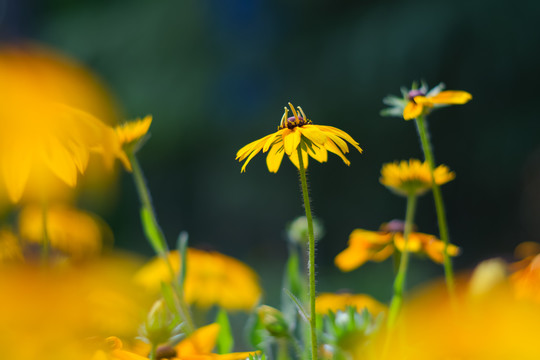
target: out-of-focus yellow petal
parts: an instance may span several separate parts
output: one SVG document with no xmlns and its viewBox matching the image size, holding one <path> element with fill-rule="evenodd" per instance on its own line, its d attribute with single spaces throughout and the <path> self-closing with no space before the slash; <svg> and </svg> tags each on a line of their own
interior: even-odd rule
<svg viewBox="0 0 540 360">
<path fill-rule="evenodd" d="M 422 244 L 418 236 L 417 237 L 415 233 L 410 233 L 408 238 L 407 241 L 407 245 L 406 247 L 408 252 L 418 252 L 422 248 Z M 404 237 L 402 233 L 396 233 L 394 236 L 394 242 L 396 246 L 400 251 L 404 251 L 405 249 L 405 241 Z"/>
<path fill-rule="evenodd" d="M 48 239 L 52 247 L 77 259 L 94 256 L 100 253 L 104 239 L 111 240 L 112 236 L 112 232 L 108 228 L 103 221 L 88 213 L 63 205 L 54 205 L 47 209 L 47 215 L 46 213 Z M 19 232 L 23 240 L 33 243 L 41 243 L 43 240 L 43 213 L 41 207 L 33 205 L 29 205 L 22 210 L 19 216 Z"/>
<path fill-rule="evenodd" d="M 334 260 L 335 264 L 341 271 L 348 272 L 353 270 L 361 266 L 370 259 L 370 253 L 365 249 L 361 249 L 349 247 L 344 250 L 337 255 Z"/>
<path fill-rule="evenodd" d="M 405 107 L 403 111 L 403 118 L 406 120 L 410 120 L 416 118 L 422 114 L 424 107 L 422 104 L 418 104 L 412 101 L 409 101 Z"/>
<path fill-rule="evenodd" d="M 254 271 L 245 264 L 231 257 L 218 253 L 189 248 L 187 254 L 187 266 L 185 286 L 185 299 L 190 304 L 194 304 L 202 308 L 206 308 L 216 305 L 229 310 L 251 310 L 258 302 L 261 292 L 257 276 Z M 137 272 L 134 279 L 135 282 L 153 293 L 158 293 L 162 282 L 168 282 L 172 280 L 166 263 L 159 257 L 152 260 Z M 176 274 L 180 268 L 180 257 L 178 251 L 170 251 L 168 258 Z"/>
<path fill-rule="evenodd" d="M 473 96 L 469 93 L 464 91 L 443 91 L 432 97 L 428 97 L 426 100 L 433 104 L 449 104 L 447 105 L 456 104 L 464 104 L 471 100 Z"/>
<path fill-rule="evenodd" d="M 387 311 L 387 307 L 370 296 L 365 294 L 358 294 L 342 293 L 338 294 L 330 293 L 320 293 L 316 299 L 316 311 L 320 314 L 326 314 L 330 311 L 336 312 L 339 310 L 344 311 L 349 306 L 356 307 L 357 311 L 361 312 L 365 307 L 372 315 L 377 316 L 379 313 Z"/>
<path fill-rule="evenodd" d="M 182 358 L 185 356 L 194 355 L 210 354 L 215 347 L 220 328 L 219 324 L 214 323 L 209 325 L 201 327 L 194 332 L 187 338 L 181 341 L 175 348 L 177 352 L 177 357 Z"/>
</svg>

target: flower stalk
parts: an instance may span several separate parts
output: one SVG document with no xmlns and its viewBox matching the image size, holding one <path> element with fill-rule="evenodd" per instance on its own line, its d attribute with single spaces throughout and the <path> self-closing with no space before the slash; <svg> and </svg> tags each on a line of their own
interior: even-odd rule
<svg viewBox="0 0 540 360">
<path fill-rule="evenodd" d="M 417 198 L 416 194 L 412 193 L 407 197 L 407 203 L 406 216 L 404 228 L 404 246 L 402 251 L 398 270 L 394 283 L 394 294 L 391 301 L 388 318 L 388 328 L 393 328 L 402 305 L 403 301 L 403 294 L 404 290 L 409 259 L 408 243 L 408 239 L 412 229 Z"/>
<path fill-rule="evenodd" d="M 177 315 L 185 321 L 185 330 L 188 334 L 192 333 L 195 329 L 189 310 L 184 298 L 183 290 L 179 285 L 176 279 L 176 275 L 168 257 L 168 246 L 164 235 L 158 224 L 156 215 L 151 200 L 151 196 L 138 160 L 133 152 L 129 151 L 127 155 L 132 167 L 132 171 L 133 177 L 142 206 L 142 223 L 146 234 L 150 243 L 156 252 L 163 260 L 166 264 L 172 280 L 173 289 L 178 300 L 178 308 L 172 310 L 178 312 Z"/>
<path fill-rule="evenodd" d="M 449 238 L 446 215 L 442 194 L 439 185 L 436 183 L 434 174 L 435 164 L 432 148 L 430 142 L 424 115 L 420 115 L 415 119 L 425 159 L 429 166 L 432 182 L 432 189 L 439 227 L 440 237 L 444 244 L 443 255 L 443 260 L 446 282 L 448 290 L 452 297 L 454 294 L 455 286 L 452 262 L 448 252 Z"/>
<path fill-rule="evenodd" d="M 311 347 L 311 359 L 317 359 L 317 345 L 316 322 L 316 313 L 315 302 L 316 298 L 315 287 L 315 243 L 312 217 L 306 175 L 306 171 L 304 167 L 301 145 L 297 148 L 299 163 L 299 170 L 304 203 L 305 210 L 308 226 L 309 252 L 308 267 L 309 279 L 309 283 L 310 321 Z"/>
</svg>

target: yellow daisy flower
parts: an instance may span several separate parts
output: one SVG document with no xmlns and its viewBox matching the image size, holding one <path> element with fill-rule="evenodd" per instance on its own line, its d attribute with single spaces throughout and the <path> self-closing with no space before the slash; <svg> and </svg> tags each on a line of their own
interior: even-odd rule
<svg viewBox="0 0 540 360">
<path fill-rule="evenodd" d="M 278 171 L 284 155 L 286 154 L 294 165 L 299 168 L 298 150 L 300 147 L 304 168 L 308 167 L 308 155 L 321 163 L 326 162 L 328 157 L 328 151 L 337 155 L 349 166 L 350 162 L 344 155 L 349 152 L 347 141 L 360 152 L 362 151 L 357 142 L 349 135 L 343 131 L 334 127 L 321 125 L 315 125 L 306 116 L 300 106 L 296 109 L 289 103 L 290 108 L 294 116 L 288 118 L 288 110 L 286 106 L 277 132 L 270 134 L 243 147 L 236 153 L 236 160 L 245 162 L 241 169 L 242 173 L 251 159 L 261 151 L 268 152 L 267 161 L 268 170 L 274 173 Z"/>
<path fill-rule="evenodd" d="M 45 197 L 61 197 L 76 185 L 78 176 L 86 171 L 91 152 L 100 151 L 108 164 L 112 164 L 118 145 L 112 129 L 93 115 L 112 116 L 109 104 L 94 81 L 83 71 L 64 59 L 43 51 L 28 51 L 2 49 L 0 53 L 0 77 L 3 83 L 0 92 L 0 190 L 4 190 L 10 202 L 17 203 L 25 195 L 38 197 L 40 201 Z"/>
<path fill-rule="evenodd" d="M 384 103 L 391 107 L 382 111 L 380 115 L 387 116 L 399 116 L 406 120 L 410 120 L 418 117 L 424 114 L 427 114 L 434 108 L 457 104 L 464 104 L 472 99 L 472 95 L 465 91 L 444 91 L 444 84 L 440 84 L 429 91 L 427 84 L 423 83 L 418 89 L 415 82 L 411 90 L 402 89 L 402 98 L 394 96 L 389 96 L 383 99 Z"/>
<path fill-rule="evenodd" d="M 372 231 L 361 229 L 356 229 L 350 234 L 348 247 L 337 255 L 334 260 L 335 264 L 341 271 L 348 272 L 353 270 L 359 267 L 368 261 L 382 262 L 392 255 L 396 249 L 399 251 L 404 251 L 403 224 L 399 221 L 395 220 L 388 223 L 382 224 L 380 231 Z M 444 243 L 432 235 L 415 232 L 410 232 L 407 244 L 407 251 L 413 253 L 426 255 L 435 262 L 442 263 L 443 259 Z M 459 253 L 459 248 L 453 244 L 449 244 L 447 253 L 451 256 L 457 256 Z"/>
<path fill-rule="evenodd" d="M 257 303 L 261 295 L 261 289 L 259 285 L 257 276 L 254 271 L 245 264 L 233 258 L 214 251 L 204 251 L 188 247 L 186 277 L 184 287 L 185 299 L 188 304 L 194 304 L 202 308 L 206 308 L 216 305 L 229 310 L 251 310 Z M 156 257 L 138 271 L 135 277 L 135 282 L 154 293 L 158 293 L 162 282 L 171 282 L 170 273 L 166 264 L 161 257 Z M 168 256 L 174 271 L 178 274 L 181 264 L 180 255 L 178 251 L 171 251 Z"/>
<path fill-rule="evenodd" d="M 400 195 L 407 196 L 412 194 L 420 196 L 432 188 L 432 183 L 430 171 L 428 163 L 415 159 L 411 159 L 408 161 L 404 161 L 384 164 L 381 170 L 381 175 L 380 182 L 391 190 Z M 437 185 L 441 185 L 447 183 L 455 178 L 455 173 L 451 172 L 448 167 L 444 165 L 439 165 L 434 171 L 435 181 Z"/>
<path fill-rule="evenodd" d="M 101 251 L 104 240 L 112 241 L 112 233 L 104 221 L 91 214 L 66 205 L 57 204 L 52 206 L 47 209 L 47 233 L 51 247 L 76 259 L 85 258 L 98 255 Z M 19 215 L 19 232 L 22 239 L 27 242 L 32 243 L 41 243 L 43 240 L 43 216 L 41 207 L 33 205 L 29 205 L 24 208 Z"/>
<path fill-rule="evenodd" d="M 137 151 L 143 139 L 147 134 L 152 122 L 152 115 L 148 115 L 142 119 L 137 119 L 134 121 L 129 121 L 115 127 L 115 132 L 119 142 L 123 149 L 118 156 L 128 171 L 132 171 L 132 166 L 125 152 L 133 152 Z"/>
<path fill-rule="evenodd" d="M 324 315 L 330 311 L 337 312 L 338 310 L 345 311 L 347 307 L 351 306 L 356 308 L 359 313 L 365 308 L 375 317 L 379 314 L 387 311 L 387 307 L 370 296 L 365 294 L 335 293 L 320 293 L 316 299 L 316 307 L 317 313 Z"/>
</svg>

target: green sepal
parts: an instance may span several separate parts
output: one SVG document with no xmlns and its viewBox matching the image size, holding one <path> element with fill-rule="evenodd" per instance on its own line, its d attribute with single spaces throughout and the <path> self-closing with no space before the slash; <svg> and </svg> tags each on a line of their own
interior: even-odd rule
<svg viewBox="0 0 540 360">
<path fill-rule="evenodd" d="M 216 321 L 220 326 L 220 328 L 217 340 L 217 350 L 219 354 L 223 354 L 230 353 L 234 346 L 234 338 L 233 338 L 230 324 L 227 313 L 224 309 L 220 308 L 216 317 Z"/>
</svg>

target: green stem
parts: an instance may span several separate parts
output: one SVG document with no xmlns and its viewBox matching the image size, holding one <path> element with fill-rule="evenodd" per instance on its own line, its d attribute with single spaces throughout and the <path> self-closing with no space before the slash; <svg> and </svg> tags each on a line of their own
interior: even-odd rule
<svg viewBox="0 0 540 360">
<path fill-rule="evenodd" d="M 318 355 L 317 348 L 316 320 L 315 297 L 315 243 L 312 217 L 306 177 L 306 173 L 303 161 L 301 145 L 297 147 L 299 163 L 299 168 L 304 204 L 306 216 L 308 224 L 309 254 L 308 268 L 309 276 L 309 287 L 310 309 L 310 322 L 311 344 L 311 359 L 316 360 Z"/>
<path fill-rule="evenodd" d="M 403 295 L 409 259 L 408 244 L 408 239 L 412 228 L 416 204 L 416 195 L 411 193 L 408 197 L 404 233 L 404 243 L 397 275 L 394 282 L 394 294 L 390 306 L 388 320 L 388 328 L 392 328 L 395 324 L 398 315 L 403 301 Z"/>
<path fill-rule="evenodd" d="M 177 297 L 179 306 L 179 315 L 185 322 L 185 329 L 188 334 L 194 332 L 194 325 L 187 305 L 184 297 L 183 290 L 179 285 L 176 279 L 176 275 L 168 256 L 168 246 L 164 235 L 158 224 L 156 215 L 152 203 L 150 193 L 138 160 L 133 152 L 126 152 L 131 164 L 133 177 L 142 206 L 143 222 L 143 227 L 150 243 L 158 255 L 161 256 L 167 267 L 171 277 L 171 281 Z M 145 218 L 147 215 L 148 219 Z"/>
<path fill-rule="evenodd" d="M 425 121 L 424 116 L 419 116 L 416 120 L 418 131 L 420 137 L 425 159 L 428 163 L 431 175 L 432 183 L 432 188 L 439 227 L 440 237 L 444 244 L 443 255 L 443 260 L 446 282 L 448 290 L 451 296 L 454 296 L 454 292 L 455 286 L 452 262 L 448 253 L 449 237 L 445 208 L 441 191 L 439 186 L 436 184 L 434 175 L 435 163 L 433 154 Z"/>
</svg>

